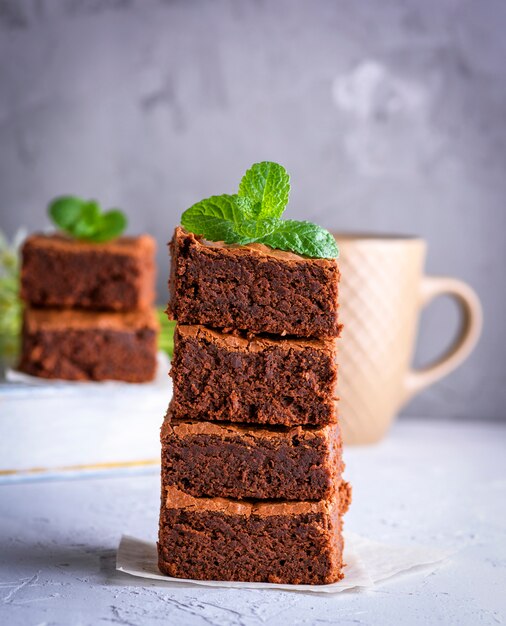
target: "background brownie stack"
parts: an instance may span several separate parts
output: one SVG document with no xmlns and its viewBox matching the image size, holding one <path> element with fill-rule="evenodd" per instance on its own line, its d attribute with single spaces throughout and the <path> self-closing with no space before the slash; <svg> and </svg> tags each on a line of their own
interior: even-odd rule
<svg viewBox="0 0 506 626">
<path fill-rule="evenodd" d="M 337 373 L 336 357 L 338 268 L 335 260 L 311 259 L 257 245 L 242 247 L 207 242 L 177 227 L 171 246 L 172 260 L 169 311 L 177 321 L 172 372 L 174 394 L 162 431 L 162 497 L 159 540 L 159 568 L 167 575 L 183 578 L 322 584 L 342 578 L 342 516 L 351 500 L 348 485 L 342 481 L 341 439 L 338 431 L 335 392 Z"/>
<path fill-rule="evenodd" d="M 158 323 L 152 307 L 155 293 L 154 240 L 148 236 L 119 238 L 107 243 L 89 243 L 56 234 L 52 235 L 35 235 L 28 238 L 22 249 L 21 295 L 25 303 L 21 356 L 19 369 L 31 375 L 72 380 L 99 380 L 112 379 L 133 382 L 149 381 L 155 377 Z"/>
</svg>

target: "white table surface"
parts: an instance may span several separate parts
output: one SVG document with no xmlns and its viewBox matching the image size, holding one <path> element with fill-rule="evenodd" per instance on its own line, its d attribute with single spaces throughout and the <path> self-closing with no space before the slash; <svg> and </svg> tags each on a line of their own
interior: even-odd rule
<svg viewBox="0 0 506 626">
<path fill-rule="evenodd" d="M 155 540 L 159 501 L 159 480 L 155 469 L 143 474 L 16 483 L 0 485 L 0 624 L 10 626 L 118 624 L 128 626 L 171 624 L 242 626 L 274 624 L 449 624 L 468 625 L 501 624 L 506 618 L 506 427 L 500 425 L 448 423 L 425 420 L 400 421 L 385 442 L 374 447 L 346 449 L 347 476 L 354 486 L 354 501 L 345 521 L 348 529 L 375 539 L 398 544 L 414 543 L 453 548 L 456 555 L 433 571 L 413 573 L 366 592 L 347 592 L 334 596 L 275 591 L 210 589 L 183 584 L 161 586 L 115 572 L 115 551 L 122 533 Z"/>
</svg>

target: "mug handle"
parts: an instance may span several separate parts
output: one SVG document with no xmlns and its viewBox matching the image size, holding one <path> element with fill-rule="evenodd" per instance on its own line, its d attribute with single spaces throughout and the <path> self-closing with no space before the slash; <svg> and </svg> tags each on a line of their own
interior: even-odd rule
<svg viewBox="0 0 506 626">
<path fill-rule="evenodd" d="M 482 327 L 482 309 L 480 301 L 475 291 L 463 281 L 449 277 L 427 276 L 422 279 L 421 288 L 421 306 L 425 307 L 435 298 L 440 295 L 451 295 L 457 302 L 461 311 L 461 327 L 458 336 L 448 351 L 433 363 L 423 368 L 408 371 L 404 383 L 405 394 L 403 402 L 407 402 L 416 394 L 452 372 L 471 354 L 480 336 Z"/>
</svg>

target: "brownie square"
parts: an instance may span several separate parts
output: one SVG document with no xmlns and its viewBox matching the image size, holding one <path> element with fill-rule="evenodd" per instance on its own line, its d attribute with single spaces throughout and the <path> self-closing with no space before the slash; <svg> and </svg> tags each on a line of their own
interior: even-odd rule
<svg viewBox="0 0 506 626">
<path fill-rule="evenodd" d="M 332 338 L 338 336 L 340 328 L 337 317 L 339 270 L 335 259 L 315 259 L 273 249 L 261 244 L 241 246 L 210 242 L 177 227 L 170 245 L 172 257 L 169 312 L 181 324 L 202 324 L 221 329 L 304 337 Z"/>
<path fill-rule="evenodd" d="M 317 502 L 287 502 L 253 503 L 221 498 L 196 498 L 174 487 L 166 487 L 162 496 L 158 549 L 160 570 L 170 576 L 187 579 L 248 581 L 293 584 L 325 584 L 339 581 L 343 576 L 343 546 L 341 517 L 348 507 L 350 496 L 349 486 L 343 481 L 331 499 Z"/>
<path fill-rule="evenodd" d="M 22 333 L 22 346 L 19 370 L 35 376 L 71 380 L 120 380 L 130 382 L 145 382 L 153 379 L 156 372 L 156 362 L 158 323 L 154 311 L 148 310 L 125 313 L 97 312 L 70 310 L 32 309 L 28 307 L 25 311 Z"/>
<path fill-rule="evenodd" d="M 269 429 L 217 423 L 170 420 L 170 410 L 161 430 L 162 456 L 162 483 L 166 486 L 174 486 L 196 497 L 225 497 L 237 499 L 248 499 L 320 500 L 330 498 L 340 481 L 343 469 L 341 439 L 337 425 L 314 428 Z"/>
<path fill-rule="evenodd" d="M 171 374 L 173 381 L 173 414 L 176 419 L 189 419 L 239 422 L 290 426 L 299 425 L 322 425 L 336 422 L 337 340 L 297 340 L 285 338 L 243 337 L 224 333 L 201 326 L 184 326 L 177 324 L 175 335 L 175 346 Z"/>
<path fill-rule="evenodd" d="M 93 243 L 75 240 L 60 234 L 49 235 L 35 234 L 26 240 L 22 249 L 21 296 L 28 304 L 40 307 L 71 307 L 87 309 L 122 311 L 148 307 L 153 304 L 155 292 L 155 241 L 147 235 L 136 237 L 122 237 L 108 243 Z"/>
</svg>

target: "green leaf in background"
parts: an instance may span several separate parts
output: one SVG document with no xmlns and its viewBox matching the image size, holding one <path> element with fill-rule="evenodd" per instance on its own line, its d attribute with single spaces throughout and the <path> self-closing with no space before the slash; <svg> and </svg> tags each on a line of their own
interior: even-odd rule
<svg viewBox="0 0 506 626">
<path fill-rule="evenodd" d="M 83 203 L 79 217 L 72 226 L 71 232 L 76 238 L 83 239 L 92 239 L 99 229 L 101 221 L 101 212 L 97 203 L 93 201 Z"/>
<path fill-rule="evenodd" d="M 72 196 L 63 196 L 52 201 L 48 208 L 49 215 L 56 226 L 77 239 L 95 242 L 105 242 L 116 238 L 123 233 L 127 225 L 127 218 L 120 210 L 116 209 L 103 213 L 99 204 L 93 200 L 88 201 Z"/>
<path fill-rule="evenodd" d="M 9 365 L 17 355 L 22 321 L 22 305 L 19 295 L 19 275 L 20 271 L 19 248 L 21 242 L 25 237 L 25 233 L 20 231 L 11 244 L 0 230 L 0 360 L 5 365 Z"/>
<path fill-rule="evenodd" d="M 253 165 L 245 174 L 240 182 L 238 194 L 241 196 L 247 197 L 255 203 L 256 211 L 256 218 L 262 218 L 271 217 L 280 218 L 288 202 L 290 189 L 290 177 L 284 168 L 279 164 L 272 162 L 264 161 Z"/>
<path fill-rule="evenodd" d="M 85 202 L 77 197 L 69 196 L 63 196 L 52 201 L 49 207 L 49 214 L 53 222 L 63 230 L 67 230 L 73 227 L 80 217 Z"/>
<path fill-rule="evenodd" d="M 98 232 L 91 236 L 89 240 L 96 242 L 103 242 L 111 240 L 121 235 L 127 227 L 127 220 L 125 215 L 119 210 L 111 210 L 102 214 Z"/>
<path fill-rule="evenodd" d="M 181 223 L 184 228 L 211 241 L 222 241 L 228 244 L 246 245 L 252 243 L 262 243 L 271 247 L 315 258 L 336 258 L 339 252 L 335 239 L 328 231 L 311 222 L 281 219 L 289 197 L 290 183 L 289 175 L 281 165 L 266 161 L 253 165 L 242 178 L 237 195 L 212 196 L 193 205 L 182 214 Z"/>
<path fill-rule="evenodd" d="M 319 258 L 336 258 L 339 253 L 338 247 L 334 237 L 326 230 L 317 225 L 307 221 L 285 220 L 280 220 L 280 225 L 274 232 L 262 238 L 261 242 L 273 248 L 295 252 L 302 255 Z"/>
<path fill-rule="evenodd" d="M 174 343 L 174 333 L 176 322 L 168 319 L 166 312 L 163 308 L 158 308 L 157 313 L 160 326 L 160 332 L 158 340 L 158 348 L 166 353 L 171 359 L 173 355 Z"/>
</svg>

